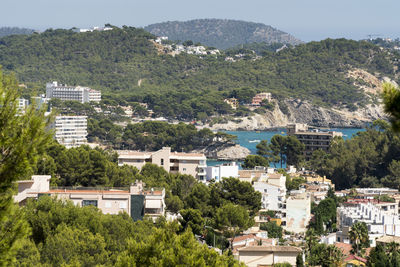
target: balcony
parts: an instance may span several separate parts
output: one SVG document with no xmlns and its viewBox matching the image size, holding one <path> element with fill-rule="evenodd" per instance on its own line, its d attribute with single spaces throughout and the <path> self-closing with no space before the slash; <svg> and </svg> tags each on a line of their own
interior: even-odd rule
<svg viewBox="0 0 400 267">
<path fill-rule="evenodd" d="M 203 167 L 203 168 L 207 167 L 207 164 L 205 160 L 200 160 L 198 166 L 199 167 Z"/>
<path fill-rule="evenodd" d="M 197 174 L 200 175 L 206 175 L 206 171 L 205 168 L 197 168 Z"/>
</svg>

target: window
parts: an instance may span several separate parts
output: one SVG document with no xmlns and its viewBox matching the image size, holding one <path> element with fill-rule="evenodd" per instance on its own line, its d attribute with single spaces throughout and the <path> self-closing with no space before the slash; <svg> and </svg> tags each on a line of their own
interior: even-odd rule
<svg viewBox="0 0 400 267">
<path fill-rule="evenodd" d="M 267 189 L 264 189 L 264 192 L 267 193 Z"/>
<path fill-rule="evenodd" d="M 183 171 L 186 171 L 186 168 L 183 168 Z"/>
<path fill-rule="evenodd" d="M 120 203 L 119 201 L 119 208 L 122 209 L 126 209 L 127 207 L 127 203 L 125 201 L 121 201 Z"/>
<path fill-rule="evenodd" d="M 105 204 L 105 208 L 111 208 L 112 206 L 112 205 L 111 201 L 106 201 Z"/>
<path fill-rule="evenodd" d="M 164 164 L 164 159 L 161 159 L 161 166 L 165 165 Z"/>
<path fill-rule="evenodd" d="M 96 207 L 97 207 L 97 200 L 82 200 L 82 207 L 92 205 Z"/>
</svg>

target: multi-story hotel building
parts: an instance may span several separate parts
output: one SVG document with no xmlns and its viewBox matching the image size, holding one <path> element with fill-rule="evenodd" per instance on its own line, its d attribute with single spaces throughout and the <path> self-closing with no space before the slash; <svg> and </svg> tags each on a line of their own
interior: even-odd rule
<svg viewBox="0 0 400 267">
<path fill-rule="evenodd" d="M 96 102 L 101 102 L 101 92 L 87 87 L 75 86 L 60 85 L 55 80 L 54 82 L 46 84 L 46 98 L 56 98 L 60 99 L 64 101 L 68 100 L 77 101 L 84 103 L 93 101 Z"/>
<path fill-rule="evenodd" d="M 290 124 L 287 128 L 287 134 L 290 136 L 295 136 L 299 141 L 305 145 L 304 155 L 306 160 L 308 160 L 311 158 L 313 151 L 320 149 L 325 150 L 323 151 L 328 151 L 333 138 L 337 136 L 341 137 L 343 133 L 339 132 L 329 131 L 329 132 L 314 130 L 312 131 L 308 129 L 308 125 L 304 124 Z"/>
<path fill-rule="evenodd" d="M 173 173 L 178 173 L 191 175 L 195 177 L 200 180 L 206 180 L 206 157 L 204 154 L 196 153 L 189 153 L 171 152 L 171 147 L 163 147 L 162 149 L 157 151 L 151 152 L 129 151 L 125 150 L 121 151 L 118 151 L 119 156 L 118 159 L 118 163 L 120 166 L 124 164 L 134 166 L 140 169 L 147 163 L 152 163 L 162 167 L 168 172 Z"/>
<path fill-rule="evenodd" d="M 60 143 L 68 148 L 75 147 L 88 143 L 86 138 L 87 134 L 87 116 L 56 116 L 55 125 L 55 137 L 59 144 Z"/>
<path fill-rule="evenodd" d="M 37 175 L 28 180 L 18 181 L 18 194 L 14 197 L 14 201 L 22 205 L 26 203 L 27 199 L 31 198 L 35 199 L 43 195 L 55 196 L 59 199 L 72 201 L 75 205 L 83 207 L 84 206 L 92 205 L 98 208 L 105 214 L 116 214 L 125 212 L 135 220 L 141 220 L 145 214 L 154 220 L 161 216 L 165 215 L 165 189 L 157 189 L 153 188 L 149 190 L 144 190 L 144 184 L 140 181 L 130 186 L 130 189 L 112 189 L 108 190 L 85 188 L 63 188 L 51 189 L 49 185 L 51 176 L 45 175 Z"/>
</svg>

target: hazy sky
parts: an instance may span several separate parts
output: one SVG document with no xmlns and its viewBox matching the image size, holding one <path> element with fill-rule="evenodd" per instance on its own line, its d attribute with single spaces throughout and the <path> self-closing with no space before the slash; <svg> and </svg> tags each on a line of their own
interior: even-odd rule
<svg viewBox="0 0 400 267">
<path fill-rule="evenodd" d="M 168 0 L 145 0 L 141 1 L 133 0 L 0 0 L 1 7 L 0 26 L 15 26 L 32 28 L 42 30 L 49 28 L 70 28 L 75 27 L 82 28 L 94 26 L 103 26 L 106 22 L 118 26 L 124 25 L 140 27 L 159 22 L 177 20 L 181 21 L 199 18 L 217 18 L 243 20 L 264 23 L 289 33 L 305 41 L 344 37 L 355 39 L 364 39 L 370 34 L 379 34 L 383 37 L 389 37 L 396 38 L 400 37 L 400 0 L 278 0 L 274 1 L 266 0 L 202 0 L 198 1 Z"/>
</svg>

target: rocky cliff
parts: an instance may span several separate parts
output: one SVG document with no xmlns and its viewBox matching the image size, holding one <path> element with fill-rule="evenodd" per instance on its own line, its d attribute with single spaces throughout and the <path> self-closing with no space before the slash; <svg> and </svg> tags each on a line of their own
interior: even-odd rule
<svg viewBox="0 0 400 267">
<path fill-rule="evenodd" d="M 194 152 L 198 152 L 203 153 L 205 154 L 207 158 L 211 159 L 226 160 L 242 160 L 251 154 L 250 150 L 237 144 L 230 142 L 222 143 L 218 142 L 203 149 L 201 149 L 193 151 Z"/>
<path fill-rule="evenodd" d="M 360 107 L 357 111 L 350 111 L 347 109 L 340 109 L 319 107 L 308 102 L 297 99 L 289 99 L 284 101 L 284 105 L 287 106 L 287 110 L 284 114 L 277 104 L 273 111 L 266 111 L 262 114 L 256 114 L 250 117 L 243 117 L 238 120 L 236 118 L 236 122 L 230 121 L 224 124 L 215 124 L 209 127 L 210 129 L 215 130 L 266 130 L 274 128 L 284 127 L 288 124 L 293 123 L 306 123 L 313 126 L 322 127 L 363 127 L 374 120 L 381 119 L 385 119 L 385 116 L 382 105 L 375 105 L 371 104 L 364 107 Z"/>
</svg>

